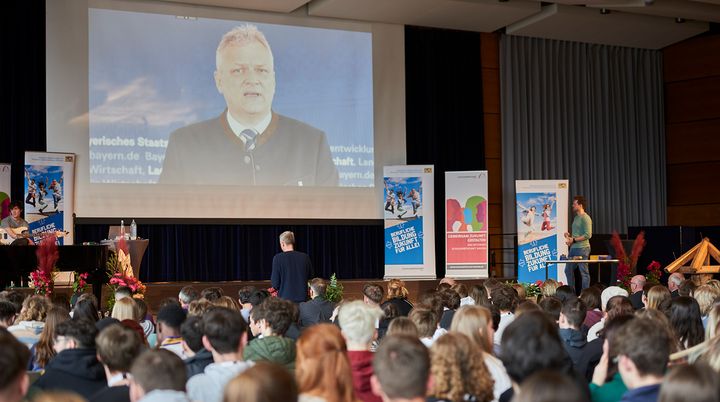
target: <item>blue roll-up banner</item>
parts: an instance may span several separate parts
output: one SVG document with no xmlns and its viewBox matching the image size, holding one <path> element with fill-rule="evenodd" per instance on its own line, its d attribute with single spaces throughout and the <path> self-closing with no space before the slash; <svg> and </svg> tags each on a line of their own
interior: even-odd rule
<svg viewBox="0 0 720 402">
<path fill-rule="evenodd" d="M 74 208 L 73 200 L 75 155 L 63 153 L 25 152 L 25 158 L 24 211 L 26 220 L 29 224 L 29 230 L 35 243 L 39 243 L 46 234 L 54 232 L 69 232 L 63 237 L 58 238 L 58 244 L 73 245 L 72 223 Z"/>
<path fill-rule="evenodd" d="M 562 254 L 567 255 L 567 246 L 564 241 L 564 234 L 568 228 L 568 180 L 516 180 L 516 210 L 518 241 L 518 282 L 532 283 L 550 278 L 566 283 L 563 269 L 557 270 L 557 264 L 549 264 L 546 273 L 545 260 L 557 260 Z"/>
<path fill-rule="evenodd" d="M 436 279 L 435 264 L 434 205 L 434 184 L 433 173 L 434 169 L 432 165 L 415 165 L 411 166 L 384 166 L 384 196 L 382 202 L 384 218 L 385 278 L 426 279 Z"/>
</svg>

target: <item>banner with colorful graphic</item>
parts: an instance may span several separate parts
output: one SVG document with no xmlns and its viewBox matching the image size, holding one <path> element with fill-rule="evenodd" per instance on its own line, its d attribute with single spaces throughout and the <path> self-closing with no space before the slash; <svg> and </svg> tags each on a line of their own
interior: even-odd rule
<svg viewBox="0 0 720 402">
<path fill-rule="evenodd" d="M 62 153 L 26 152 L 25 157 L 24 211 L 26 220 L 29 224 L 29 229 L 34 243 L 39 243 L 45 235 L 55 232 L 70 232 L 59 238 L 59 244 L 73 244 L 73 235 L 72 231 L 74 207 L 73 203 L 75 155 Z"/>
<path fill-rule="evenodd" d="M 385 273 L 385 278 L 428 279 L 436 278 L 435 266 L 434 215 L 434 182 L 432 165 L 419 165 L 415 166 L 384 166 L 384 176 L 385 196 L 382 202 L 384 210 Z"/>
<path fill-rule="evenodd" d="M 0 164 L 0 219 L 3 219 L 9 215 L 10 215 L 9 206 L 11 199 L 11 164 Z"/>
<path fill-rule="evenodd" d="M 564 234 L 568 228 L 568 180 L 516 180 L 516 208 L 518 243 L 518 282 L 535 282 L 539 280 L 544 281 L 546 277 L 545 260 L 558 260 L 561 255 L 567 255 L 567 246 L 564 241 Z M 558 269 L 557 264 L 548 264 L 547 278 L 555 279 L 565 283 L 564 269 Z"/>
<path fill-rule="evenodd" d="M 446 184 L 445 195 L 446 205 L 445 212 L 446 262 L 446 276 L 454 278 L 488 278 L 488 171 L 467 171 L 465 172 L 445 172 L 445 179 Z"/>
</svg>

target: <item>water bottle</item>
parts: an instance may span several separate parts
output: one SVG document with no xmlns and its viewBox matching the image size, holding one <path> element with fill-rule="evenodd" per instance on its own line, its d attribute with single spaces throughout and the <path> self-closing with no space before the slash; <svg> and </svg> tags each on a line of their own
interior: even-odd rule
<svg viewBox="0 0 720 402">
<path fill-rule="evenodd" d="M 130 239 L 132 240 L 136 240 L 137 238 L 137 225 L 134 219 L 133 219 L 131 223 L 131 230 Z"/>
<path fill-rule="evenodd" d="M 124 220 L 121 220 L 120 229 L 120 236 L 121 238 L 125 238 L 125 231 Z"/>
</svg>

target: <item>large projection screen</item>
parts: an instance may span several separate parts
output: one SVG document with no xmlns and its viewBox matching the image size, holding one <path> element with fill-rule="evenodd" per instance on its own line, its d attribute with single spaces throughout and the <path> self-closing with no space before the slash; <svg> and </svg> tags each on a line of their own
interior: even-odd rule
<svg viewBox="0 0 720 402">
<path fill-rule="evenodd" d="M 381 218 L 382 166 L 405 163 L 404 42 L 402 26 L 321 19 L 304 16 L 304 9 L 287 15 L 167 3 L 131 1 L 62 0 L 47 2 L 47 151 L 77 153 L 76 214 L 82 218 L 136 217 L 140 218 L 317 219 L 377 219 Z"/>
</svg>

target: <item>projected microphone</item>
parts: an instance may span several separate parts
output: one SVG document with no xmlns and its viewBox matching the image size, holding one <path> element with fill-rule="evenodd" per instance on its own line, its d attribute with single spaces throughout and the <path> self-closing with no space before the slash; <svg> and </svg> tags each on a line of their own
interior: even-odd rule
<svg viewBox="0 0 720 402">
<path fill-rule="evenodd" d="M 241 136 L 244 140 L 245 150 L 250 155 L 244 157 L 244 162 L 251 165 L 252 175 L 252 184 L 256 186 L 256 168 L 253 151 L 256 149 L 258 132 L 252 129 L 246 129 L 241 132 Z"/>
</svg>

